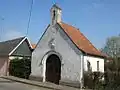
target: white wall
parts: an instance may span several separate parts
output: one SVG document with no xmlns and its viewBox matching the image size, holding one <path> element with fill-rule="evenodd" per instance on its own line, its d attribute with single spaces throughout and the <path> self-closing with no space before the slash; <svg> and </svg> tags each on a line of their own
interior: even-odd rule
<svg viewBox="0 0 120 90">
<path fill-rule="evenodd" d="M 63 64 L 61 68 L 61 79 L 63 80 L 80 81 L 80 66 L 81 54 L 82 54 L 71 41 L 63 31 L 64 30 L 62 30 L 57 26 L 56 25 L 57 29 L 57 30 L 53 27 L 49 27 L 48 29 L 38 44 L 35 50 L 33 51 L 32 56 L 32 62 L 31 66 L 32 66 L 31 76 L 37 76 L 35 77 L 42 76 L 43 78 L 43 66 L 42 61 L 44 57 L 45 54 L 49 51 L 51 51 L 51 49 L 48 44 L 51 39 L 54 38 L 55 38 L 54 45 L 55 43 L 55 51 L 59 53 L 62 57 L 62 64 Z"/>
<path fill-rule="evenodd" d="M 97 71 L 97 61 L 99 61 L 99 70 L 100 72 L 104 72 L 104 59 L 102 58 L 90 56 L 84 56 L 84 70 L 87 71 L 88 70 L 87 65 L 87 59 L 90 63 L 92 68 L 93 73 L 95 71 Z"/>
</svg>

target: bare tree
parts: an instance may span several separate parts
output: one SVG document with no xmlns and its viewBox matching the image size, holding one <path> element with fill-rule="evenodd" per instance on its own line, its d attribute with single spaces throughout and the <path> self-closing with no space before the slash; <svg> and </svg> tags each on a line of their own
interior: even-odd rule
<svg viewBox="0 0 120 90">
<path fill-rule="evenodd" d="M 120 81 L 119 83 L 120 79 L 120 36 L 113 36 L 115 37 L 111 37 L 107 39 L 105 46 L 102 50 L 102 52 L 106 53 L 110 58 L 111 60 L 112 58 L 111 62 L 105 63 L 105 68 L 106 66 L 105 73 L 106 85 L 106 89 L 104 90 L 119 90 L 120 88 Z"/>
<path fill-rule="evenodd" d="M 105 46 L 102 50 L 102 52 L 106 53 L 109 57 L 115 58 L 116 57 L 120 57 L 120 36 L 115 36 L 108 38 L 106 42 Z"/>
</svg>

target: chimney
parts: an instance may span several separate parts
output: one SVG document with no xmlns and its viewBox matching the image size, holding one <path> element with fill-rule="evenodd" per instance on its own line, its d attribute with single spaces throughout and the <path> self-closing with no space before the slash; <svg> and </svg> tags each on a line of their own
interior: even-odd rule
<svg viewBox="0 0 120 90">
<path fill-rule="evenodd" d="M 58 22 L 58 23 L 61 22 L 61 18 L 62 14 L 61 16 L 62 10 L 58 5 L 54 4 L 51 9 L 51 24 L 54 25 Z"/>
</svg>

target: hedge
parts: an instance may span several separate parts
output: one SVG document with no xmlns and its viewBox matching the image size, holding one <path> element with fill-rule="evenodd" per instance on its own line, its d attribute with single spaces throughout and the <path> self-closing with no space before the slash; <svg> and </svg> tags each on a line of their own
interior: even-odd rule
<svg viewBox="0 0 120 90">
<path fill-rule="evenodd" d="M 28 79 L 31 72 L 31 60 L 27 58 L 19 59 L 20 58 L 16 58 L 10 61 L 9 72 L 10 75 L 22 78 Z"/>
</svg>

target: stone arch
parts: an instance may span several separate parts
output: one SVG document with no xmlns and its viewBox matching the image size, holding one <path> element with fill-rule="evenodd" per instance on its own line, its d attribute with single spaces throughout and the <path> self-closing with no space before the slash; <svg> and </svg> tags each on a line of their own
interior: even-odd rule
<svg viewBox="0 0 120 90">
<path fill-rule="evenodd" d="M 46 77 L 46 81 L 51 82 L 57 84 L 59 84 L 59 82 L 61 75 L 61 62 L 58 56 L 54 54 L 52 54 L 47 58 L 46 63 L 46 74 L 45 72 Z"/>
<path fill-rule="evenodd" d="M 47 81 L 57 84 L 59 84 L 59 81 L 61 77 L 61 70 L 62 58 L 60 54 L 58 52 L 54 51 L 50 51 L 46 53 L 42 61 L 43 65 L 43 82 Z M 52 78 L 51 76 L 53 76 L 57 78 Z M 51 81 L 50 76 L 52 79 Z M 50 72 L 52 73 L 49 73 Z"/>
</svg>

